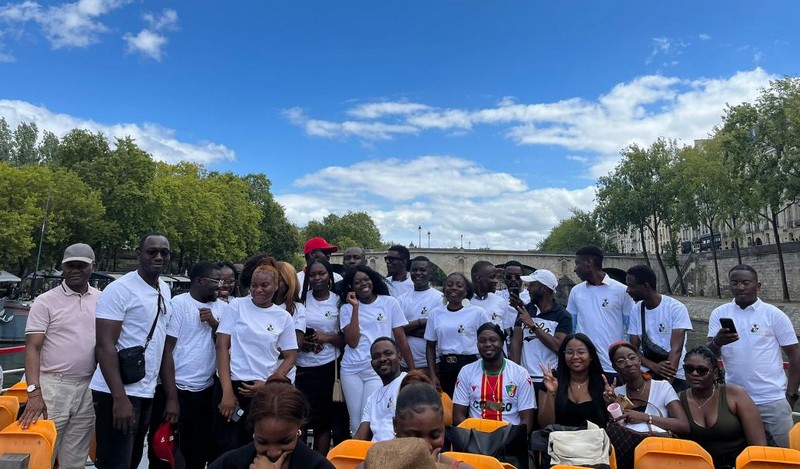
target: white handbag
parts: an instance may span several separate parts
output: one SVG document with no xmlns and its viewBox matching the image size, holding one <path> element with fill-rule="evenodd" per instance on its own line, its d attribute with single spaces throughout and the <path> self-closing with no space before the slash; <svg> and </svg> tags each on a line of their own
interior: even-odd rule
<svg viewBox="0 0 800 469">
<path fill-rule="evenodd" d="M 587 421 L 587 430 L 554 431 L 549 434 L 548 445 L 548 452 L 552 465 L 559 464 L 577 466 L 588 466 L 609 465 L 610 454 L 611 450 L 609 437 L 604 430 L 593 423 Z"/>
</svg>

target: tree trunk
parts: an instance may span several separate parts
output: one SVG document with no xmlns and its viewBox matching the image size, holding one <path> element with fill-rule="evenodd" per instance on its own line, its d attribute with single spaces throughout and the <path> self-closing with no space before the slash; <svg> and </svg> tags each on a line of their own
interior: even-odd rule
<svg viewBox="0 0 800 469">
<path fill-rule="evenodd" d="M 735 234 L 736 232 L 737 236 L 734 237 L 737 256 L 737 259 L 738 265 L 742 265 L 742 260 L 740 248 L 740 239 L 738 235 L 738 229 L 737 228 L 736 217 L 732 217 L 733 229 L 733 230 Z"/>
<path fill-rule="evenodd" d="M 714 234 L 713 227 L 711 224 L 707 224 L 710 230 L 711 239 L 712 253 L 714 263 L 715 275 L 715 281 L 717 297 L 721 299 L 720 280 L 718 263 L 716 245 L 714 241 Z M 737 251 L 738 249 L 738 242 L 737 244 Z"/>
<path fill-rule="evenodd" d="M 772 210 L 771 215 L 772 215 L 771 222 L 777 250 L 781 277 L 781 282 L 783 297 L 783 301 L 790 301 L 784 261 L 778 228 L 778 219 L 777 221 L 778 214 Z"/>
<path fill-rule="evenodd" d="M 652 270 L 651 262 L 650 262 L 644 237 L 644 228 L 643 226 L 639 226 L 640 241 L 642 246 L 642 252 L 646 262 L 647 266 L 651 268 Z"/>
<path fill-rule="evenodd" d="M 654 239 L 655 252 L 657 260 L 667 288 L 667 292 L 670 296 L 673 293 L 666 269 L 660 254 L 661 249 L 659 244 L 659 240 L 657 232 L 657 225 L 656 229 L 650 230 L 653 235 Z"/>
</svg>

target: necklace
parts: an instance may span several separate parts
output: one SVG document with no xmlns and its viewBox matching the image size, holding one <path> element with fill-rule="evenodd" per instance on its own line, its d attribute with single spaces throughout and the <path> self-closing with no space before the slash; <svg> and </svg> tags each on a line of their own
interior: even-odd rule
<svg viewBox="0 0 800 469">
<path fill-rule="evenodd" d="M 587 382 L 588 384 L 588 379 L 584 381 L 579 383 L 574 381 L 570 381 L 570 385 L 574 385 L 578 388 L 576 389 L 581 389 Z"/>
<path fill-rule="evenodd" d="M 691 394 L 692 399 L 697 407 L 699 409 L 700 409 L 704 406 L 714 397 L 716 389 L 716 385 L 714 384 L 712 388 L 712 392 L 708 399 L 702 404 L 698 404 L 691 389 L 688 391 L 693 394 Z"/>
<path fill-rule="evenodd" d="M 629 387 L 629 391 L 628 394 L 638 394 L 644 389 L 647 384 L 647 380 L 643 380 L 643 383 L 639 388 L 635 389 L 630 389 Z"/>
</svg>

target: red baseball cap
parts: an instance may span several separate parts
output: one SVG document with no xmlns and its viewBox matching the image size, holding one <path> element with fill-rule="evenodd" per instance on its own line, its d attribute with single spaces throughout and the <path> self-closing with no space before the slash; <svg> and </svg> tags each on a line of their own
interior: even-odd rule
<svg viewBox="0 0 800 469">
<path fill-rule="evenodd" d="M 304 254 L 308 254 L 311 252 L 318 250 L 329 251 L 332 253 L 338 252 L 338 247 L 336 246 L 329 245 L 327 241 L 323 238 L 319 237 L 313 237 L 308 240 L 305 244 L 304 249 Z"/>
<path fill-rule="evenodd" d="M 169 463 L 172 468 L 176 468 L 174 454 L 176 439 L 176 430 L 172 424 L 168 422 L 163 422 L 157 429 L 153 437 L 153 453 L 161 460 Z"/>
</svg>

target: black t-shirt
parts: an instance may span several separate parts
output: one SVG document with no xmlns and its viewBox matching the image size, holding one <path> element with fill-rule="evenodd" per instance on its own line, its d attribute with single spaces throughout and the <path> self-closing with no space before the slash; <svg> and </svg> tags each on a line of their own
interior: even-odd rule
<svg viewBox="0 0 800 469">
<path fill-rule="evenodd" d="M 227 452 L 214 461 L 207 469 L 248 469 L 257 455 L 253 441 L 247 445 L 237 449 Z M 291 455 L 289 469 L 335 469 L 332 463 L 319 453 L 311 449 L 300 441 Z"/>
</svg>

